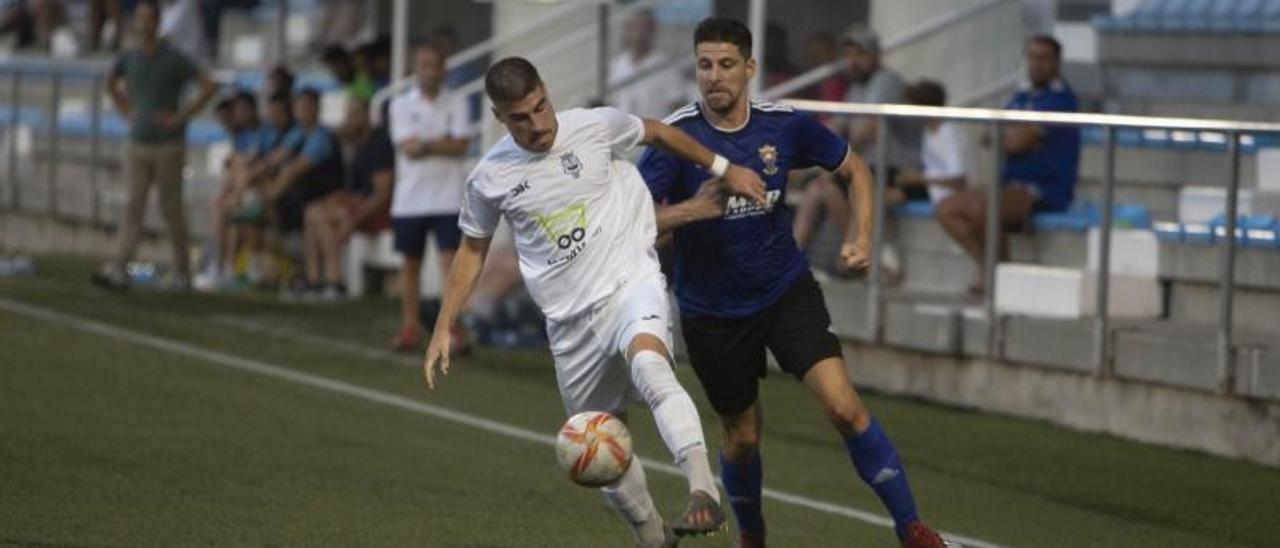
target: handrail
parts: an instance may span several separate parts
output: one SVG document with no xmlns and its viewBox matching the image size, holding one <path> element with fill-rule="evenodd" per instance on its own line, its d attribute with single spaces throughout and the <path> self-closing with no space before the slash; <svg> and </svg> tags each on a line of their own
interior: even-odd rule
<svg viewBox="0 0 1280 548">
<path fill-rule="evenodd" d="M 882 45 L 882 54 L 887 54 L 907 46 L 933 34 L 942 29 L 966 20 L 1007 2 L 1007 0 L 985 0 L 987 1 L 936 17 L 913 29 L 886 39 Z M 842 70 L 845 63 L 842 59 L 815 68 L 761 92 L 762 98 L 772 100 L 780 98 L 810 86 Z"/>
<path fill-rule="evenodd" d="M 1095 373 L 1103 377 L 1113 374 L 1114 369 L 1108 307 L 1110 276 L 1111 211 L 1114 205 L 1115 169 L 1115 152 L 1118 128 L 1146 128 L 1223 133 L 1228 160 L 1226 208 L 1219 271 L 1219 307 L 1217 353 L 1217 389 L 1224 393 L 1232 393 L 1237 366 L 1234 355 L 1232 307 L 1240 177 L 1241 140 L 1247 135 L 1259 133 L 1280 134 L 1280 123 L 1265 123 L 1228 120 L 1101 114 L 884 104 L 862 104 L 786 99 L 783 103 L 805 111 L 833 114 L 875 116 L 882 120 L 888 117 L 927 118 L 986 123 L 998 143 L 1005 123 L 1031 123 L 1076 126 L 1103 126 L 1105 130 L 1105 152 L 1099 245 L 1099 266 L 1095 273 L 1094 348 Z M 995 295 L 998 233 L 1001 229 L 998 214 L 1001 197 L 1000 184 L 988 184 L 986 191 L 985 255 L 981 267 L 986 289 L 984 305 L 987 356 L 993 359 L 1001 358 L 999 336 L 1003 323 L 996 316 Z M 883 289 L 878 272 L 883 230 L 883 207 L 876 207 L 873 220 L 872 263 L 869 339 L 880 341 L 882 321 L 879 312 L 883 307 Z M 884 122 L 877 133 L 875 193 L 881 197 L 887 183 L 885 149 L 888 145 Z M 995 145 L 991 150 L 994 170 L 997 174 L 1004 168 L 1003 148 Z"/>
<path fill-rule="evenodd" d="M 1280 133 L 1280 123 L 1247 122 L 1226 120 L 1083 113 L 1015 110 L 957 107 L 942 107 L 896 104 L 878 104 L 846 103 L 796 99 L 787 99 L 780 102 L 807 111 L 834 114 L 877 115 L 916 118 L 935 118 L 951 120 L 983 122 L 987 121 L 1053 124 L 1079 126 L 1108 126 L 1130 128 L 1154 128 L 1196 131 L 1211 131 L 1245 133 Z"/>
</svg>

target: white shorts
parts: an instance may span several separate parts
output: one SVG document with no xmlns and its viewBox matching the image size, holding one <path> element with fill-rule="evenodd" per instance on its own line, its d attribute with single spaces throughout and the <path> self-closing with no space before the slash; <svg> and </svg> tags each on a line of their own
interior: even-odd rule
<svg viewBox="0 0 1280 548">
<path fill-rule="evenodd" d="M 621 412 L 632 402 L 641 401 L 633 384 L 626 352 L 632 340 L 642 332 L 662 339 L 670 354 L 672 336 L 669 305 L 664 277 L 659 272 L 651 276 L 630 282 L 614 294 L 581 313 L 563 320 L 548 322 L 548 333 L 556 371 L 557 381 L 566 413 L 571 415 L 584 411 Z"/>
</svg>

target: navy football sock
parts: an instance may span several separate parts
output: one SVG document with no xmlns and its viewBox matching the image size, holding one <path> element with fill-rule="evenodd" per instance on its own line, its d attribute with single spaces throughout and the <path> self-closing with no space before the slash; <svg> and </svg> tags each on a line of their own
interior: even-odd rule
<svg viewBox="0 0 1280 548">
<path fill-rule="evenodd" d="M 756 451 L 749 462 L 742 464 L 731 463 L 721 452 L 720 460 L 722 479 L 729 500 L 741 531 L 763 536 L 764 532 L 764 524 L 761 501 L 762 483 L 762 465 L 759 452 Z"/>
<path fill-rule="evenodd" d="M 905 469 L 901 465 L 897 451 L 874 417 L 866 431 L 846 440 L 846 447 L 860 478 L 872 488 L 894 520 L 896 532 L 900 539 L 905 532 L 906 526 L 918 519 L 916 505 L 908 481 Z"/>
</svg>

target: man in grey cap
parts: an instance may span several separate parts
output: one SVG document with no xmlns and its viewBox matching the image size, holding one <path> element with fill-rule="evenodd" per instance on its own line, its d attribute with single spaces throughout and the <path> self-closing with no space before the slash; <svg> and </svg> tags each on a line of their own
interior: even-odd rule
<svg viewBox="0 0 1280 548">
<path fill-rule="evenodd" d="M 905 82 L 898 73 L 882 65 L 879 38 L 871 31 L 854 31 L 843 36 L 843 43 L 848 73 L 852 82 L 845 98 L 846 102 L 878 104 L 904 103 Z M 894 120 L 889 123 L 887 164 L 890 189 L 886 197 L 886 205 L 893 206 L 905 200 L 928 200 L 927 191 L 922 187 L 895 187 L 896 172 L 904 168 L 918 169 L 923 128 L 919 123 L 907 120 Z M 850 117 L 847 133 L 851 147 L 860 155 L 873 161 L 876 157 L 875 149 L 878 119 L 871 116 Z"/>
</svg>

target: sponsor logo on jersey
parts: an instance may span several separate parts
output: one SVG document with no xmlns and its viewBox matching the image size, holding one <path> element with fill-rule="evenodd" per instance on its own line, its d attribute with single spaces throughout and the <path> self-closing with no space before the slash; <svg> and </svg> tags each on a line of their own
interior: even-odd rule
<svg viewBox="0 0 1280 548">
<path fill-rule="evenodd" d="M 579 204 L 544 215 L 534 215 L 534 220 L 543 230 L 549 241 L 557 250 L 566 252 L 566 254 L 550 258 L 546 261 L 549 266 L 553 266 L 567 263 L 577 258 L 585 249 L 588 243 L 588 212 L 585 204 Z M 597 236 L 603 228 L 597 227 L 592 237 Z"/>
<path fill-rule="evenodd" d="M 781 190 L 770 190 L 766 192 L 767 206 L 761 206 L 747 197 L 731 196 L 728 199 L 725 210 L 724 218 L 729 220 L 764 215 L 772 211 L 779 200 L 781 196 Z"/>
<path fill-rule="evenodd" d="M 778 159 L 778 154 L 776 146 L 769 144 L 763 144 L 758 150 L 759 157 L 764 165 L 763 174 L 768 175 L 773 175 L 778 173 L 777 161 Z"/>
<path fill-rule="evenodd" d="M 518 196 L 522 194 L 530 188 L 530 184 L 528 180 L 524 180 L 509 191 L 511 196 L 514 197 Z"/>
<path fill-rule="evenodd" d="M 580 177 L 582 168 L 582 164 L 576 155 L 571 151 L 560 156 L 560 160 L 565 173 L 572 176 L 576 179 Z"/>
</svg>

